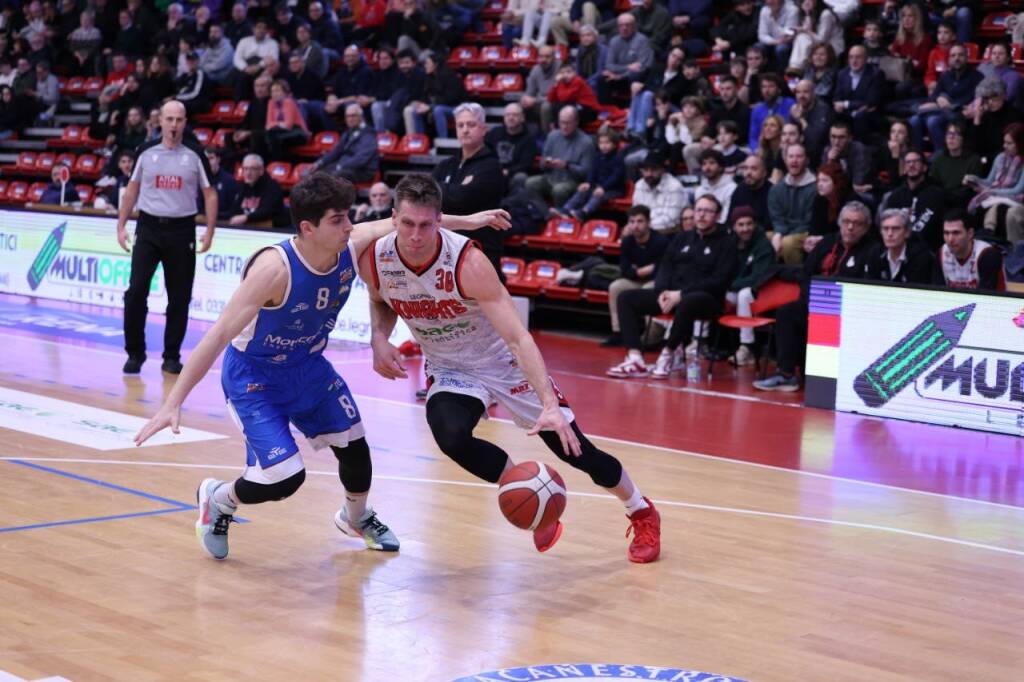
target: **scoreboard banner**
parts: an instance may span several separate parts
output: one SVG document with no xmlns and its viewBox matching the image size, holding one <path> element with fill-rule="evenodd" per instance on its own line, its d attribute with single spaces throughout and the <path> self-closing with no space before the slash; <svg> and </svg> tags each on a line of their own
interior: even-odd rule
<svg viewBox="0 0 1024 682">
<path fill-rule="evenodd" d="M 118 246 L 116 238 L 116 220 L 108 217 L 5 210 L 0 212 L 0 292 L 25 295 L 123 309 L 123 295 L 130 279 L 131 257 Z M 239 283 L 243 266 L 249 256 L 259 248 L 281 241 L 288 234 L 218 227 L 210 251 L 196 256 L 196 272 L 189 314 L 191 319 L 215 321 Z M 370 338 L 369 301 L 364 283 L 356 277 L 347 305 L 342 310 L 330 338 L 369 343 Z M 162 268 L 158 268 L 151 283 L 149 306 L 151 312 L 164 313 L 166 306 L 166 296 Z M 400 319 L 391 340 L 398 345 L 412 336 Z M 129 221 L 129 232 L 134 232 L 134 221 Z"/>
<path fill-rule="evenodd" d="M 808 406 L 1016 435 L 1024 434 L 1024 296 L 945 290 L 886 284 L 815 279 L 811 284 L 808 327 L 806 402 Z"/>
</svg>

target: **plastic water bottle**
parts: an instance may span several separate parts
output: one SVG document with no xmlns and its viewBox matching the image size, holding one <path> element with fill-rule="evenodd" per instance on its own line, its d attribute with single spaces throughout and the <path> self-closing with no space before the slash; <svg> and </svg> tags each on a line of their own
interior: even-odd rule
<svg viewBox="0 0 1024 682">
<path fill-rule="evenodd" d="M 688 383 L 695 383 L 700 382 L 702 370 L 700 358 L 696 353 L 687 358 L 686 371 L 686 375 Z"/>
</svg>

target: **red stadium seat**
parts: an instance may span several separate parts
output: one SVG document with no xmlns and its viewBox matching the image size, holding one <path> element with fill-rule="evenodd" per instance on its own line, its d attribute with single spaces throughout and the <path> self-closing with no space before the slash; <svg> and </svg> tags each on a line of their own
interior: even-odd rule
<svg viewBox="0 0 1024 682">
<path fill-rule="evenodd" d="M 609 292 L 605 290 L 595 289 L 583 289 L 583 299 L 589 303 L 598 304 L 607 304 L 609 300 Z"/>
<path fill-rule="evenodd" d="M 396 152 L 400 141 L 397 135 L 391 131 L 377 132 L 378 153 L 383 157 Z"/>
<path fill-rule="evenodd" d="M 760 288 L 755 299 L 751 305 L 751 317 L 738 316 L 733 314 L 726 314 L 719 317 L 717 322 L 719 326 L 735 329 L 749 328 L 754 329 L 765 328 L 775 323 L 775 317 L 765 317 L 764 313 L 770 312 L 788 303 L 798 300 L 800 296 L 800 287 L 798 283 L 787 282 L 777 279 L 772 279 Z M 713 361 L 708 373 L 713 372 Z"/>
<path fill-rule="evenodd" d="M 94 196 L 94 189 L 89 185 L 81 184 L 75 186 L 80 201 L 85 205 L 91 204 Z"/>
<path fill-rule="evenodd" d="M 98 178 L 101 170 L 101 165 L 97 157 L 92 153 L 83 154 L 78 157 L 72 170 L 75 176 L 89 179 Z"/>
<path fill-rule="evenodd" d="M 414 154 L 427 154 L 431 148 L 431 144 L 427 135 L 416 133 L 410 133 L 403 136 L 398 146 L 397 152 L 407 157 Z"/>
<path fill-rule="evenodd" d="M 527 264 L 525 281 L 533 281 L 540 285 L 542 295 L 556 300 L 580 300 L 582 296 L 582 289 L 575 287 L 570 287 L 559 285 L 556 278 L 557 274 L 561 267 L 556 261 L 544 260 L 538 260 Z"/>
<path fill-rule="evenodd" d="M 617 243 L 618 226 L 614 221 L 606 220 L 589 220 L 581 228 L 577 236 L 563 239 L 561 245 L 564 250 L 574 252 L 595 253 L 606 243 Z"/>
<path fill-rule="evenodd" d="M 29 184 L 24 181 L 12 181 L 7 189 L 6 197 L 8 202 L 15 203 L 24 203 L 28 194 Z"/>
<path fill-rule="evenodd" d="M 9 185 L 9 182 L 6 180 L 0 180 L 0 203 L 6 202 L 7 198 L 6 196 Z"/>
<path fill-rule="evenodd" d="M 537 63 L 537 49 L 531 45 L 514 45 L 507 53 L 504 57 L 496 61 L 493 65 L 499 68 L 527 68 L 531 67 Z"/>
<path fill-rule="evenodd" d="M 310 163 L 299 163 L 293 167 L 289 176 L 285 181 L 281 181 L 281 184 L 288 189 L 298 183 L 312 168 L 314 164 Z"/>
<path fill-rule="evenodd" d="M 81 127 L 74 124 L 64 126 L 60 137 L 56 138 L 52 138 L 47 141 L 47 146 L 51 148 L 64 148 L 75 147 L 80 145 L 83 132 Z"/>
<path fill-rule="evenodd" d="M 66 89 L 68 81 L 68 78 L 59 75 L 58 80 L 58 85 L 59 93 L 66 94 Z"/>
<path fill-rule="evenodd" d="M 219 128 L 214 135 L 210 142 L 210 146 L 220 149 L 222 149 L 227 146 L 227 141 L 236 130 L 232 128 Z"/>
<path fill-rule="evenodd" d="M 518 73 L 499 73 L 492 79 L 491 87 L 495 92 L 502 95 L 507 92 L 519 92 L 524 90 L 524 80 L 522 75 Z"/>
<path fill-rule="evenodd" d="M 213 124 L 225 122 L 225 118 L 230 119 L 235 111 L 236 103 L 232 100 L 225 99 L 216 101 L 210 111 L 194 116 L 195 122 L 205 124 Z"/>
<path fill-rule="evenodd" d="M 80 76 L 75 76 L 70 78 L 69 78 L 65 86 L 64 91 L 68 96 L 81 95 L 85 93 L 85 78 Z"/>
<path fill-rule="evenodd" d="M 46 182 L 34 182 L 29 186 L 26 197 L 26 202 L 39 202 L 48 185 Z"/>
<path fill-rule="evenodd" d="M 7 174 L 33 174 L 35 171 L 35 164 L 39 153 L 32 151 L 23 151 L 19 153 L 15 164 L 8 164 L 1 167 L 0 172 Z"/>
<path fill-rule="evenodd" d="M 983 18 L 981 23 L 973 34 L 977 37 L 981 37 L 993 39 L 1003 37 L 1006 32 L 1006 22 L 1013 12 L 997 12 L 988 14 Z"/>
<path fill-rule="evenodd" d="M 41 152 L 37 157 L 34 172 L 38 175 L 49 175 L 55 163 L 56 158 L 56 154 L 52 152 Z"/>
<path fill-rule="evenodd" d="M 318 133 L 306 144 L 293 148 L 292 152 L 294 155 L 306 158 L 316 158 L 321 156 L 334 147 L 340 138 L 340 134 L 335 131 L 323 131 Z"/>
<path fill-rule="evenodd" d="M 97 76 L 87 78 L 84 84 L 85 93 L 89 95 L 98 95 L 104 87 L 104 78 Z"/>
<path fill-rule="evenodd" d="M 290 163 L 277 161 L 278 162 L 272 162 L 266 166 L 266 172 L 272 179 L 281 184 L 286 183 L 292 172 L 292 166 Z"/>
<path fill-rule="evenodd" d="M 559 249 L 564 239 L 574 239 L 579 231 L 580 226 L 578 221 L 572 218 L 565 218 L 555 217 L 548 221 L 542 233 L 538 235 L 530 235 L 526 237 L 526 243 L 530 248 L 549 249 Z"/>
<path fill-rule="evenodd" d="M 222 123 L 230 125 L 236 125 L 241 123 L 245 119 L 249 106 L 249 100 L 240 100 L 235 106 L 233 114 L 229 117 L 225 117 Z"/>
<path fill-rule="evenodd" d="M 519 258 L 502 257 L 501 262 L 502 273 L 505 277 L 506 281 L 506 287 L 510 293 L 514 295 L 533 296 L 539 295 L 540 291 L 540 284 L 532 282 L 530 283 L 525 282 L 526 268 L 525 262 Z"/>
<path fill-rule="evenodd" d="M 502 36 L 499 22 L 486 20 L 482 22 L 482 32 L 467 32 L 463 35 L 463 39 L 469 43 L 476 43 L 497 44 L 501 42 Z"/>
<path fill-rule="evenodd" d="M 193 129 L 193 133 L 201 146 L 207 146 L 211 144 L 214 133 L 210 128 L 201 127 Z"/>
<path fill-rule="evenodd" d="M 505 10 L 506 5 L 505 0 L 490 0 L 483 8 L 480 13 L 481 18 L 485 19 L 498 20 L 500 19 Z"/>
<path fill-rule="evenodd" d="M 74 153 L 66 152 L 57 156 L 54 163 L 57 164 L 62 164 L 67 166 L 72 169 L 73 169 L 77 160 L 77 156 Z"/>
<path fill-rule="evenodd" d="M 449 67 L 456 69 L 464 67 L 478 58 L 478 49 L 474 46 L 466 45 L 462 45 L 454 48 L 447 61 Z"/>
<path fill-rule="evenodd" d="M 632 205 L 633 185 L 633 181 L 627 181 L 625 196 L 615 199 L 608 200 L 605 205 L 612 210 L 627 211 Z"/>
<path fill-rule="evenodd" d="M 466 90 L 469 95 L 479 95 L 485 92 L 490 88 L 491 82 L 491 78 L 490 74 L 478 72 L 474 72 L 466 75 L 464 82 Z"/>
</svg>

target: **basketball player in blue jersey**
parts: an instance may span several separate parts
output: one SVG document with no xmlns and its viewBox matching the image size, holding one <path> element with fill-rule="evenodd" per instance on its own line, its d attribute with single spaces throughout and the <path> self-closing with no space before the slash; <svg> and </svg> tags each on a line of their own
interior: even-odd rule
<svg viewBox="0 0 1024 682">
<path fill-rule="evenodd" d="M 137 446 L 168 425 L 178 434 L 182 403 L 227 345 L 222 370 L 222 385 L 231 415 L 244 433 L 248 460 L 243 475 L 231 483 L 207 478 L 197 488 L 199 515 L 195 530 L 205 550 L 218 560 L 228 556 L 227 530 L 238 505 L 284 500 L 296 492 L 305 479 L 304 464 L 288 425 L 293 423 L 317 450 L 329 446 L 338 460 L 346 500 L 335 516 L 335 524 L 345 534 L 362 538 L 371 550 L 398 551 L 400 541 L 366 504 L 372 475 L 370 454 L 359 412 L 347 385 L 322 354 L 339 313 L 350 293 L 359 256 L 373 240 L 393 230 L 393 221 L 385 219 L 353 227 L 347 215 L 356 193 L 349 181 L 318 172 L 301 180 L 291 191 L 291 210 L 298 235 L 253 254 L 243 270 L 242 282 L 211 329 L 204 335 L 160 409 L 135 437 Z M 489 225 L 508 228 L 507 213 L 497 210 L 445 221 L 464 230 Z"/>
<path fill-rule="evenodd" d="M 633 535 L 627 558 L 636 563 L 654 562 L 660 554 L 660 516 L 651 502 L 640 493 L 618 459 L 594 446 L 579 429 L 572 411 L 547 374 L 543 359 L 532 337 L 521 322 L 510 297 L 484 253 L 465 237 L 441 228 L 441 189 L 431 177 L 423 175 L 407 175 L 396 187 L 394 218 L 397 231 L 381 237 L 361 255 L 359 271 L 370 292 L 374 369 L 387 379 L 405 378 L 399 351 L 388 340 L 399 315 L 405 320 L 424 353 L 428 387 L 426 417 L 439 448 L 465 470 L 493 484 L 514 464 L 507 453 L 492 443 L 473 437 L 473 430 L 493 400 L 507 409 L 519 426 L 538 436 L 558 458 L 589 475 L 595 484 L 607 489 L 623 502 Z M 541 553 L 554 545 L 563 531 L 560 522 L 534 532 L 534 544 Z"/>
</svg>

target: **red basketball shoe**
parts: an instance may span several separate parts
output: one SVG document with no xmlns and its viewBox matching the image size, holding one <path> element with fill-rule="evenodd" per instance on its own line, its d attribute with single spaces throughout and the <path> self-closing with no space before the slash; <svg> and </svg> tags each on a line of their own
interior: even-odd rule
<svg viewBox="0 0 1024 682">
<path fill-rule="evenodd" d="M 564 527 L 561 521 L 560 520 L 543 528 L 539 528 L 533 531 L 533 537 L 536 549 L 540 552 L 544 552 L 553 547 L 560 537 Z"/>
<path fill-rule="evenodd" d="M 646 563 L 655 561 L 660 555 L 660 515 L 650 500 L 644 496 L 644 499 L 650 507 L 636 512 L 631 516 L 627 516 L 631 523 L 626 533 L 627 538 L 633 532 L 633 538 L 628 550 L 628 557 L 630 561 L 637 563 Z"/>
</svg>

